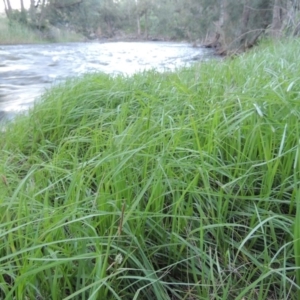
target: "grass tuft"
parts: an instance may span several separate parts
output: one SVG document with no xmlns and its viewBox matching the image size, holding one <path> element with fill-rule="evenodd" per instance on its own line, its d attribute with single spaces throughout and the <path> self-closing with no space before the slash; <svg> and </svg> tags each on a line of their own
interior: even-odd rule
<svg viewBox="0 0 300 300">
<path fill-rule="evenodd" d="M 152 71 L 128 77 L 112 77 L 101 74 L 92 74 L 69 80 L 64 84 L 47 91 L 27 116 L 19 116 L 0 137 L 1 154 L 0 159 L 1 188 L 0 205 L 0 298 L 14 299 L 163 299 L 299 299 L 300 276 L 299 224 L 299 141 L 300 95 L 298 56 L 299 40 L 281 42 L 265 43 L 253 51 L 232 60 L 204 62 L 191 68 L 163 74 Z"/>
</svg>

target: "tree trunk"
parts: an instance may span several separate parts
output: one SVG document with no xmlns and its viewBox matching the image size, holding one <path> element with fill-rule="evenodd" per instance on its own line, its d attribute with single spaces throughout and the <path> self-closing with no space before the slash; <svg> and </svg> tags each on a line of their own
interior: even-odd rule
<svg viewBox="0 0 300 300">
<path fill-rule="evenodd" d="M 281 0 L 275 0 L 273 8 L 273 14 L 271 28 L 271 36 L 275 38 L 276 38 L 280 37 L 281 33 L 282 23 L 283 9 L 282 5 Z"/>
<path fill-rule="evenodd" d="M 21 10 L 22 14 L 23 13 L 25 12 L 24 1 L 22 0 L 20 0 Z"/>
<path fill-rule="evenodd" d="M 9 16 L 9 14 L 6 2 L 7 1 L 3 0 L 4 4 L 5 13 L 8 18 Z"/>
<path fill-rule="evenodd" d="M 20 0 L 21 11 L 20 16 L 19 22 L 26 24 L 27 24 L 27 13 L 24 6 L 24 0 Z"/>
<path fill-rule="evenodd" d="M 12 10 L 11 3 L 10 5 L 10 0 L 6 0 L 7 2 L 7 6 L 10 13 Z"/>
<path fill-rule="evenodd" d="M 31 23 L 35 23 L 36 17 L 36 13 L 35 2 L 34 0 L 30 0 L 30 6 L 29 13 L 31 21 Z"/>
<path fill-rule="evenodd" d="M 250 16 L 250 8 L 249 3 L 250 5 L 250 0 L 245 0 L 244 3 L 242 18 L 242 33 L 245 33 L 247 30 L 249 20 Z"/>
<path fill-rule="evenodd" d="M 247 32 L 248 30 L 248 26 L 250 15 L 250 8 L 249 3 L 250 5 L 250 0 L 245 0 L 244 3 L 242 17 L 242 23 L 240 35 L 240 43 L 241 43 L 243 48 L 245 49 L 247 48 L 248 40 L 248 36 Z"/>
<path fill-rule="evenodd" d="M 220 19 L 219 24 L 220 22 L 220 27 L 222 28 L 226 22 L 228 18 L 227 7 L 227 0 L 221 0 L 220 9 Z"/>
<path fill-rule="evenodd" d="M 220 5 L 220 15 L 219 20 L 217 23 L 217 35 L 219 35 L 218 41 L 220 44 L 221 49 L 218 50 L 225 54 L 227 46 L 226 39 L 226 27 L 228 19 L 227 4 L 227 0 L 221 0 Z"/>
<path fill-rule="evenodd" d="M 5 9 L 5 12 L 8 19 L 10 17 L 12 12 L 12 8 L 10 2 L 10 0 L 3 0 Z"/>
<path fill-rule="evenodd" d="M 40 16 L 38 22 L 38 29 L 41 30 L 43 23 L 45 15 L 45 12 L 46 0 L 43 0 L 42 3 Z"/>
</svg>

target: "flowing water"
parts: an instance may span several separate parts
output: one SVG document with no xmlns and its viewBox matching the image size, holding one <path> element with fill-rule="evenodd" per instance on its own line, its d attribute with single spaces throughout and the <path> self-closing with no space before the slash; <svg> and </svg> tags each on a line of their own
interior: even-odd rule
<svg viewBox="0 0 300 300">
<path fill-rule="evenodd" d="M 112 74 L 126 74 L 130 75 L 139 71 L 155 68 L 160 71 L 168 70 L 172 70 L 178 67 L 189 65 L 196 61 L 209 58 L 212 54 L 211 50 L 200 48 L 193 48 L 190 44 L 179 43 L 145 42 L 113 42 L 109 43 L 72 43 L 56 44 L 0 46 L 0 119 L 9 119 L 13 118 L 15 114 L 25 111 L 34 103 L 34 100 L 53 84 L 60 82 L 66 78 L 80 75 L 87 72 L 102 72 Z"/>
</svg>

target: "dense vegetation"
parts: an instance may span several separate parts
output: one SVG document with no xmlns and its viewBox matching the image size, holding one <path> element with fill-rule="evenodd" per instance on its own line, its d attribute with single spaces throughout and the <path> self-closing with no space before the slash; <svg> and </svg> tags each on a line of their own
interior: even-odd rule
<svg viewBox="0 0 300 300">
<path fill-rule="evenodd" d="M 47 38 L 51 39 L 57 30 L 67 30 L 84 35 L 87 39 L 108 38 L 124 38 L 164 40 L 187 40 L 191 42 L 204 43 L 216 48 L 223 53 L 234 50 L 245 50 L 255 45 L 262 36 L 271 36 L 276 38 L 288 35 L 297 36 L 300 30 L 300 0 L 246 0 L 242 1 L 230 0 L 186 0 L 182 1 L 174 0 L 122 0 L 118 1 L 110 0 L 47 0 L 36 1 L 32 0 L 30 8 L 26 11 L 22 0 L 18 1 L 21 5 L 21 11 L 14 11 L 9 0 L 3 0 L 6 5 L 6 14 L 9 19 L 17 21 L 30 28 L 39 30 Z"/>
<path fill-rule="evenodd" d="M 299 124 L 300 112 L 299 95 L 300 91 L 298 58 L 299 40 L 280 42 L 262 45 L 250 53 L 225 61 L 212 61 L 173 73 L 148 72 L 129 77 L 112 77 L 101 74 L 95 74 L 72 80 L 47 92 L 27 115 L 18 117 L 0 136 L 0 207 L 0 299 L 225 299 L 300 299 L 300 265 L 300 201 Z"/>
<path fill-rule="evenodd" d="M 33 30 L 32 28 L 25 26 L 21 23 L 15 21 L 11 21 L 8 19 L 0 16 L 0 44 L 10 45 L 13 44 L 31 44 L 36 43 L 59 42 L 67 42 L 82 41 L 84 40 L 83 36 L 72 31 L 64 29 L 56 30 L 49 31 L 47 35 L 44 34 L 37 30 Z"/>
</svg>

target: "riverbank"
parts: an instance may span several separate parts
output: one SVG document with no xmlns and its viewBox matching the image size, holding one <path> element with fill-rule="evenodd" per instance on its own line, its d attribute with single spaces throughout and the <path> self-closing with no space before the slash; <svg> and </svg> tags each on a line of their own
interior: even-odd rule
<svg viewBox="0 0 300 300">
<path fill-rule="evenodd" d="M 4 17 L 0 17 L 0 45 L 10 45 L 29 44 L 52 43 L 80 42 L 98 43 L 117 42 L 176 42 L 173 40 L 160 37 L 148 37 L 148 38 L 141 36 L 120 34 L 113 37 L 98 37 L 88 38 L 69 30 L 65 28 L 61 29 L 54 27 L 49 28 L 48 30 L 44 32 L 32 29 L 17 22 L 13 22 Z M 187 41 L 176 41 L 177 42 L 187 43 Z"/>
<path fill-rule="evenodd" d="M 114 37 L 98 36 L 100 37 L 93 36 L 88 38 L 66 28 L 59 28 L 51 26 L 46 30 L 43 31 L 35 30 L 18 22 L 10 21 L 4 16 L 0 16 L 0 45 L 10 45 L 29 44 L 52 43 L 81 42 L 97 43 L 118 42 L 175 42 L 188 43 L 188 41 L 174 39 L 161 37 L 152 37 L 138 36 L 134 34 L 130 34 L 120 33 Z M 202 46 L 193 42 L 193 45 L 201 47 Z"/>
<path fill-rule="evenodd" d="M 0 269 L 2 298 L 87 299 L 299 299 L 300 211 L 298 204 L 300 194 L 298 187 L 300 173 L 299 154 L 299 114 L 300 72 L 297 64 L 299 40 L 261 44 L 257 49 L 231 60 L 204 62 L 192 68 L 180 70 L 174 73 L 147 72 L 130 77 L 93 74 L 72 80 L 47 92 L 27 116 L 19 116 L 0 137 L 1 241 Z"/>
<path fill-rule="evenodd" d="M 28 44 L 49 43 L 58 42 L 56 43 L 69 42 L 77 42 L 84 41 L 84 37 L 74 32 L 64 29 L 60 29 L 53 27 L 49 28 L 47 31 L 43 32 L 36 30 L 31 29 L 23 24 L 17 23 L 19 22 L 9 21 L 6 17 L 0 16 L 0 45 L 7 45 Z"/>
</svg>

